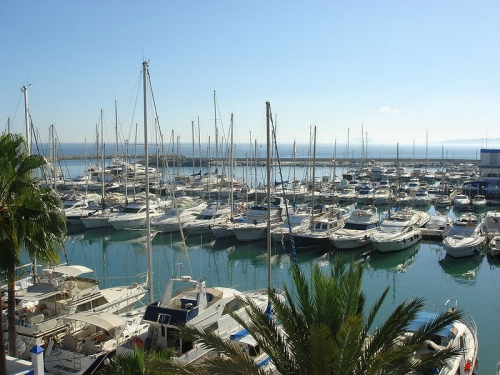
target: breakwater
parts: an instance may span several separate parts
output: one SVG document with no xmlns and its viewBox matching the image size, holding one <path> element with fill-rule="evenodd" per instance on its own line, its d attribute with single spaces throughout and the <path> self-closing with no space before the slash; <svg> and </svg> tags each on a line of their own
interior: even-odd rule
<svg viewBox="0 0 500 375">
<path fill-rule="evenodd" d="M 331 158 L 312 158 L 308 157 L 292 158 L 280 157 L 280 163 L 284 165 L 290 165 L 305 166 L 307 165 L 312 166 L 314 162 L 318 165 L 342 166 L 359 165 L 365 165 L 377 163 L 384 164 L 394 164 L 398 163 L 404 166 L 418 166 L 423 167 L 428 166 L 433 167 L 448 166 L 463 163 L 470 163 L 477 166 L 478 160 L 470 159 L 451 159 L 429 158 L 425 159 L 419 158 L 394 158 L 382 157 L 363 160 L 358 158 L 337 158 L 334 160 Z M 227 159 L 201 158 L 192 158 L 182 155 L 168 154 L 170 155 L 150 156 L 149 166 L 183 166 L 188 167 L 192 166 L 223 165 L 227 165 Z M 94 155 L 73 155 L 57 157 L 59 161 L 70 160 L 87 160 L 91 162 L 102 159 L 102 156 Z M 255 158 L 251 159 L 243 158 L 234 158 L 235 164 L 252 166 L 259 165 L 265 165 L 267 158 Z M 132 155 L 129 159 L 144 161 L 144 155 Z M 108 162 L 114 158 L 106 156 L 104 159 Z"/>
</svg>

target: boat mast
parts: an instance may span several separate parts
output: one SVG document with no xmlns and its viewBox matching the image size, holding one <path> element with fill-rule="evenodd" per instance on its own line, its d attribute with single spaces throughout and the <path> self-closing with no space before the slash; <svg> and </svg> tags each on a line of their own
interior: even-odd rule
<svg viewBox="0 0 500 375">
<path fill-rule="evenodd" d="M 271 237 L 270 233 L 271 229 L 270 210 L 271 188 L 270 178 L 271 178 L 270 150 L 271 139 L 270 134 L 270 121 L 271 115 L 270 102 L 266 102 L 266 110 L 267 144 L 266 160 L 267 166 L 266 170 L 267 174 L 267 187 L 266 191 L 267 203 L 267 257 L 268 268 L 267 269 L 268 291 L 270 291 L 271 287 Z M 270 302 L 269 300 L 268 305 L 269 311 L 270 309 Z M 270 311 L 268 312 L 270 315 Z"/>
<path fill-rule="evenodd" d="M 26 139 L 28 146 L 28 155 L 30 154 L 31 150 L 30 125 L 29 127 L 29 115 L 28 94 L 28 86 L 23 85 L 21 89 L 24 95 L 25 109 L 25 121 Z"/>
<path fill-rule="evenodd" d="M 147 128 L 148 124 L 147 109 L 147 86 L 148 68 L 148 64 L 145 60 L 143 63 L 143 84 L 144 106 L 144 140 L 145 174 L 145 179 L 146 213 L 147 248 L 148 258 L 147 284 L 148 294 L 148 299 L 149 303 L 153 303 L 154 298 L 153 283 L 153 263 L 152 254 L 151 239 L 149 203 L 149 166 L 148 143 L 148 135 Z"/>
<path fill-rule="evenodd" d="M 104 166 L 105 160 L 105 145 L 103 137 L 103 109 L 101 109 L 100 116 L 101 135 L 101 153 L 102 157 L 101 184 L 101 194 L 102 192 L 101 204 L 102 212 L 104 212 L 105 206 L 105 170 Z"/>
</svg>

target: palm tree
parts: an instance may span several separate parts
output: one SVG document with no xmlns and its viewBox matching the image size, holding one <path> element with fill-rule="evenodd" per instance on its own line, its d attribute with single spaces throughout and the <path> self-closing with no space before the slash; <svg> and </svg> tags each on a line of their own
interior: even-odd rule
<svg viewBox="0 0 500 375">
<path fill-rule="evenodd" d="M 0 267 L 6 271 L 8 287 L 8 299 L 9 355 L 15 355 L 16 343 L 15 318 L 15 292 L 16 266 L 20 264 L 22 249 L 26 250 L 31 259 L 35 258 L 42 263 L 53 264 L 59 261 L 59 250 L 64 249 L 66 233 L 66 221 L 60 198 L 54 190 L 42 184 L 40 180 L 34 177 L 34 172 L 46 164 L 46 159 L 40 155 L 30 155 L 27 143 L 21 135 L 11 134 L 4 134 L 0 138 L 0 241 L 2 248 L 2 257 L 0 261 Z M 5 358 L 5 352 L 1 357 Z"/>
<path fill-rule="evenodd" d="M 155 351 L 144 353 L 143 347 L 135 345 L 135 353 L 125 354 L 113 357 L 110 364 L 102 371 L 101 375 L 161 375 L 166 373 L 161 373 L 150 371 L 146 368 L 146 363 L 156 360 L 162 359 L 167 360 L 172 358 L 173 350 L 169 350 L 160 352 L 155 352 Z"/>
<path fill-rule="evenodd" d="M 426 325 L 401 345 L 395 345 L 409 324 L 424 307 L 424 299 L 417 298 L 401 303 L 373 333 L 369 331 L 382 304 L 389 291 L 388 286 L 366 315 L 366 298 L 361 289 L 364 266 L 353 261 L 348 266 L 338 256 L 328 276 L 318 265 L 312 267 L 310 284 L 298 266 L 292 270 L 294 283 L 293 292 L 285 285 L 287 301 L 283 301 L 270 290 L 269 294 L 274 310 L 274 318 L 270 319 L 249 301 L 245 301 L 250 318 L 249 324 L 231 314 L 253 337 L 261 348 L 270 358 L 279 374 L 354 374 L 406 374 L 414 369 L 428 368 L 432 364 L 457 355 L 461 350 L 454 348 L 438 351 L 434 355 L 419 362 L 411 362 L 412 354 L 441 329 L 462 316 L 464 312 L 458 310 L 441 314 L 430 324 Z M 266 374 L 265 370 L 257 367 L 250 357 L 230 342 L 213 333 L 186 326 L 180 329 L 180 334 L 199 340 L 210 349 L 221 354 L 206 359 L 202 364 L 192 365 L 181 364 L 174 361 L 156 360 L 149 365 L 152 370 L 161 370 L 176 374 Z"/>
</svg>

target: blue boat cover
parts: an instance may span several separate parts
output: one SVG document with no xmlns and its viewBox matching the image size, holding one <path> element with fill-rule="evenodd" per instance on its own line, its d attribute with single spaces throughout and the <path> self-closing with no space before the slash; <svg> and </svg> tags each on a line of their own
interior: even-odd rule
<svg viewBox="0 0 500 375">
<path fill-rule="evenodd" d="M 238 340 L 247 335 L 248 333 L 249 332 L 245 329 L 242 329 L 242 330 L 230 335 L 230 340 L 234 340 L 232 341 Z"/>
<path fill-rule="evenodd" d="M 431 322 L 438 316 L 439 313 L 426 311 L 423 311 L 418 313 L 416 318 L 407 326 L 407 331 L 416 331 L 422 326 Z M 447 337 L 452 328 L 452 324 L 450 324 L 437 333 L 438 335 Z"/>
</svg>

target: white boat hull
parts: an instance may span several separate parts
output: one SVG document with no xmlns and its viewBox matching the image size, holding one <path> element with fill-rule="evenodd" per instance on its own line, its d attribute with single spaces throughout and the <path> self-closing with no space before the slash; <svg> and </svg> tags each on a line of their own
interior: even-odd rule
<svg viewBox="0 0 500 375">
<path fill-rule="evenodd" d="M 412 229 L 414 230 L 390 234 L 382 233 L 374 234 L 370 239 L 373 246 L 376 250 L 383 253 L 386 252 L 391 252 L 400 251 L 410 247 L 415 244 L 421 240 L 421 232 L 417 229 Z"/>
</svg>

